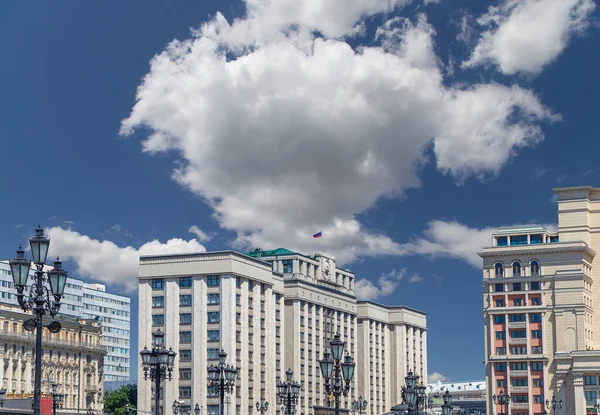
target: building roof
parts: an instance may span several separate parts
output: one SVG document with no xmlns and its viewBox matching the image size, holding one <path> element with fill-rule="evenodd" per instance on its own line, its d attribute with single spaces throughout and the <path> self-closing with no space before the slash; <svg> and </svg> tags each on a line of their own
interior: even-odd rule
<svg viewBox="0 0 600 415">
<path fill-rule="evenodd" d="M 453 382 L 443 382 L 439 381 L 434 383 L 429 383 L 427 389 L 427 393 L 438 393 L 445 392 L 447 389 L 450 393 L 467 392 L 485 392 L 486 388 L 486 384 L 485 380 L 477 380 L 475 381 Z"/>
<path fill-rule="evenodd" d="M 356 301 L 357 305 L 364 304 L 370 304 L 390 310 L 397 309 L 403 309 L 411 311 L 419 314 L 426 315 L 426 313 L 420 310 L 418 310 L 414 308 L 402 305 L 391 305 L 393 306 L 386 305 L 372 301 L 366 300 L 358 300 L 360 301 Z"/>
<path fill-rule="evenodd" d="M 269 257 L 273 256 L 294 255 L 300 255 L 305 256 L 303 255 L 289 250 L 284 248 L 278 248 L 270 250 L 263 250 L 258 248 L 252 251 L 244 253 L 246 255 L 254 258 Z"/>
</svg>

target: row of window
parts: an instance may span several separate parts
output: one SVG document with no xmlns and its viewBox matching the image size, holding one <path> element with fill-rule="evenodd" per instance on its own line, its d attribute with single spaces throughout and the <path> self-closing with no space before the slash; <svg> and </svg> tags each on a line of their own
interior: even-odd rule
<svg viewBox="0 0 600 415">
<path fill-rule="evenodd" d="M 526 283 L 516 282 L 512 284 L 512 291 L 525 291 Z M 537 291 L 541 289 L 541 285 L 539 281 L 530 281 L 529 284 L 529 290 L 533 291 Z M 505 283 L 496 283 L 494 286 L 494 292 L 503 292 L 509 290 L 505 290 Z"/>
<path fill-rule="evenodd" d="M 220 330 L 210 329 L 212 330 L 207 330 L 207 341 L 212 342 L 216 341 L 220 341 Z M 190 331 L 183 331 L 179 332 L 179 342 L 182 343 L 191 343 L 192 341 L 192 332 Z"/>
<path fill-rule="evenodd" d="M 523 355 L 527 354 L 527 347 L 525 346 L 511 346 L 510 349 L 511 355 Z M 531 349 L 531 354 L 543 354 L 542 347 L 543 346 L 532 346 Z M 496 347 L 496 355 L 506 355 L 506 347 Z"/>
<path fill-rule="evenodd" d="M 525 305 L 526 305 L 523 298 L 513 298 L 512 300 L 513 306 L 518 307 Z M 530 297 L 529 299 L 530 301 L 530 305 L 534 306 L 541 305 L 541 298 L 539 297 Z M 495 299 L 495 307 L 505 307 L 506 303 L 504 298 L 499 298 Z"/>
<path fill-rule="evenodd" d="M 533 260 L 529 263 L 530 273 L 531 276 L 540 276 L 540 266 L 538 260 Z M 504 263 L 499 262 L 494 265 L 495 275 L 496 278 L 501 278 L 505 276 Z M 524 273 L 522 276 L 522 267 L 521 262 L 517 261 L 512 263 L 512 272 L 514 277 L 524 276 Z"/>
<path fill-rule="evenodd" d="M 509 314 L 509 322 L 526 322 L 526 314 Z M 494 324 L 506 324 L 506 315 L 502 314 L 497 314 L 499 315 L 494 315 Z M 541 322 L 542 320 L 541 313 L 530 313 L 530 322 L 534 323 L 535 322 Z"/>
<path fill-rule="evenodd" d="M 518 378 L 516 379 L 512 379 L 511 382 L 512 386 L 528 386 L 528 379 L 526 378 Z M 544 383 L 542 378 L 532 378 L 532 382 L 534 387 L 543 387 Z M 506 388 L 507 386 L 507 380 L 505 379 L 498 379 L 496 383 L 498 388 Z"/>
<path fill-rule="evenodd" d="M 206 277 L 207 286 L 212 287 L 220 287 L 220 276 L 216 275 L 212 275 Z M 160 290 L 164 289 L 165 285 L 165 280 L 161 278 L 152 279 L 151 286 L 153 290 Z M 193 277 L 180 277 L 178 282 L 181 288 L 187 288 L 192 287 L 193 281 Z"/>
<path fill-rule="evenodd" d="M 512 362 L 509 367 L 511 371 L 523 370 L 527 370 L 527 366 L 528 366 L 527 362 Z M 543 371 L 543 362 L 531 362 L 531 371 Z M 495 371 L 499 373 L 507 371 L 507 363 L 495 363 Z"/>
</svg>

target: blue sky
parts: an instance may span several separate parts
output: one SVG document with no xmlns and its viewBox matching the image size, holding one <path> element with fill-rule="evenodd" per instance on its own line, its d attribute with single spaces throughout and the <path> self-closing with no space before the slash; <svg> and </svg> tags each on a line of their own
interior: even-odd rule
<svg viewBox="0 0 600 415">
<path fill-rule="evenodd" d="M 285 247 L 307 253 L 323 248 L 356 273 L 361 296 L 387 304 L 404 304 L 427 312 L 429 331 L 429 371 L 456 381 L 484 378 L 481 278 L 476 251 L 488 243 L 493 227 L 521 223 L 556 223 L 556 205 L 552 199 L 552 187 L 595 184 L 598 179 L 598 111 L 600 51 L 597 7 L 593 0 L 455 1 L 368 0 L 350 3 L 340 0 L 213 2 L 214 1 L 142 1 L 118 2 L 5 2 L 0 4 L 0 137 L 3 150 L 1 184 L 6 193 L 0 208 L 0 251 L 9 259 L 38 223 L 49 229 L 54 253 L 60 254 L 73 277 L 108 283 L 108 290 L 132 295 L 134 340 L 136 336 L 136 266 L 138 253 Z M 314 241 L 310 235 L 323 229 L 323 241 Z"/>
</svg>

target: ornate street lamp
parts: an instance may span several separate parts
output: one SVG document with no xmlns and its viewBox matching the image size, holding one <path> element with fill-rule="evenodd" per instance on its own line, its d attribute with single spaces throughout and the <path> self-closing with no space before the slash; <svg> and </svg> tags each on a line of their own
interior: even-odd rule
<svg viewBox="0 0 600 415">
<path fill-rule="evenodd" d="M 226 393 L 229 394 L 233 393 L 236 379 L 237 377 L 237 368 L 226 363 L 227 353 L 222 349 L 219 354 L 219 366 L 212 366 L 208 367 L 208 374 L 209 386 L 214 390 L 218 390 L 220 399 L 220 415 L 224 415 L 224 398 Z"/>
<path fill-rule="evenodd" d="M 178 400 L 174 400 L 172 407 L 173 413 L 175 415 L 179 415 L 181 411 L 181 409 L 183 402 Z M 181 414 L 184 415 L 186 414 Z"/>
<path fill-rule="evenodd" d="M 493 395 L 493 402 L 496 404 L 500 405 L 503 410 L 503 412 L 507 412 L 511 397 L 510 394 L 505 394 L 503 389 L 502 389 L 498 395 Z"/>
<path fill-rule="evenodd" d="M 426 386 L 423 384 L 416 385 L 420 376 L 415 375 L 410 370 L 405 378 L 405 384 L 402 388 L 401 393 L 402 398 L 407 407 L 408 414 L 418 413 L 420 409 L 424 410 L 428 405 L 432 406 L 432 400 L 428 400 L 426 392 Z"/>
<path fill-rule="evenodd" d="M 64 395 L 58 391 L 58 386 L 60 386 L 56 383 L 52 383 L 51 385 L 52 389 L 52 409 L 53 415 L 56 415 L 56 410 L 61 407 L 62 407 L 62 403 L 64 398 Z"/>
<path fill-rule="evenodd" d="M 200 415 L 201 409 L 200 405 L 197 403 L 196 402 L 194 409 L 194 415 Z"/>
<path fill-rule="evenodd" d="M 358 398 L 359 399 L 352 402 L 352 408 L 355 413 L 357 412 L 361 415 L 362 415 L 363 411 L 365 411 L 368 405 L 368 401 L 366 400 L 361 396 Z"/>
<path fill-rule="evenodd" d="M 552 408 L 553 412 L 553 415 L 555 415 L 556 411 L 556 408 L 562 409 L 563 404 L 563 400 L 562 399 L 558 401 L 557 400 L 555 394 L 553 394 L 552 399 L 551 401 L 547 400 L 546 401 L 545 403 L 547 408 L 548 409 Z"/>
<path fill-rule="evenodd" d="M 445 393 L 443 396 L 444 404 L 443 402 L 442 409 L 442 415 L 452 415 L 452 409 L 451 402 L 452 398 L 448 390 L 447 389 Z"/>
<path fill-rule="evenodd" d="M 262 413 L 267 411 L 269 406 L 269 402 L 262 398 L 258 401 L 256 403 L 256 407 L 258 411 L 262 414 Z"/>
<path fill-rule="evenodd" d="M 290 367 L 286 372 L 286 382 L 280 381 L 277 385 L 277 390 L 280 403 L 285 411 L 285 415 L 290 415 L 294 414 L 296 406 L 298 402 L 300 391 L 300 384 L 292 380 L 293 376 L 293 372 Z"/>
<path fill-rule="evenodd" d="M 42 372 L 41 366 L 43 350 L 42 346 L 43 318 L 47 313 L 53 318 L 58 312 L 61 305 L 60 301 L 66 285 L 67 274 L 62 268 L 62 264 L 57 257 L 52 270 L 44 271 L 50 240 L 44 236 L 44 230 L 39 226 L 35 236 L 29 240 L 35 268 L 35 279 L 26 297 L 24 292 L 28 281 L 31 262 L 25 258 L 23 249 L 19 247 L 16 259 L 9 261 L 14 285 L 17 292 L 17 300 L 24 312 L 32 311 L 35 318 L 23 321 L 23 327 L 28 331 L 36 330 L 35 361 L 35 371 L 33 411 L 34 415 L 41 415 L 41 394 Z M 57 333 L 61 328 L 60 322 L 53 321 L 46 327 L 53 333 Z M 49 283 L 50 289 L 45 285 Z"/>
<path fill-rule="evenodd" d="M 324 357 L 320 362 L 320 366 L 327 394 L 333 394 L 335 401 L 335 415 L 340 415 L 339 407 L 341 395 L 347 396 L 350 390 L 350 384 L 354 375 L 355 363 L 352 357 L 348 354 L 343 358 L 345 342 L 340 340 L 340 335 L 338 332 L 330 342 L 331 354 L 325 351 Z"/>
<path fill-rule="evenodd" d="M 162 380 L 166 379 L 171 380 L 174 363 L 176 354 L 171 347 L 167 350 L 164 344 L 164 334 L 159 328 L 153 335 L 153 340 L 152 351 L 146 347 L 140 352 L 145 380 L 150 380 L 155 382 L 154 406 L 155 410 L 155 415 L 160 415 L 160 388 Z"/>
<path fill-rule="evenodd" d="M 3 407 L 4 405 L 6 393 L 6 389 L 2 388 L 0 390 L 0 407 Z"/>
</svg>

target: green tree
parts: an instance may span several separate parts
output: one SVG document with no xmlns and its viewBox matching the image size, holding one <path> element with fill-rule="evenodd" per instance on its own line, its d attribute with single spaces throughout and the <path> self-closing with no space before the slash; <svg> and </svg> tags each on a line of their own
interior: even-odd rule
<svg viewBox="0 0 600 415">
<path fill-rule="evenodd" d="M 136 408 L 137 400 L 137 385 L 129 384 L 123 386 L 118 389 L 107 392 L 104 398 L 104 410 L 111 415 L 128 415 L 126 412 L 126 404 L 131 408 Z M 135 415 L 135 413 L 131 411 L 131 415 Z"/>
</svg>

